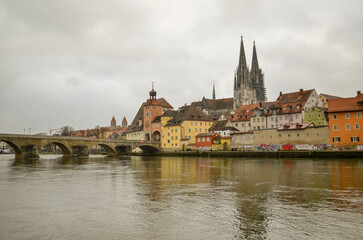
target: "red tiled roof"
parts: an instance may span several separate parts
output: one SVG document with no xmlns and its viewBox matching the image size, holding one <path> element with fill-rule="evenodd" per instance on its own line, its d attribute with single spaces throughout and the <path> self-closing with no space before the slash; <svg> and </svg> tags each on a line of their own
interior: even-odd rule
<svg viewBox="0 0 363 240">
<path fill-rule="evenodd" d="M 127 123 L 126 117 L 124 117 L 122 121 L 122 123 Z"/>
<path fill-rule="evenodd" d="M 240 121 L 249 121 L 250 117 L 255 115 L 253 111 L 256 107 L 259 107 L 259 104 L 252 104 L 248 105 L 243 105 L 239 106 L 236 112 L 233 116 L 232 122 Z"/>
<path fill-rule="evenodd" d="M 300 91 L 283 94 L 281 94 L 275 102 L 275 103 L 270 106 L 271 109 L 280 109 L 278 113 L 277 114 L 299 113 L 301 112 L 312 93 L 313 93 L 314 89 L 306 90 L 300 89 Z"/>
<path fill-rule="evenodd" d="M 358 92 L 356 97 L 348 98 L 330 99 L 329 101 L 328 112 L 338 112 L 363 111 L 363 94 L 359 92 Z"/>
</svg>

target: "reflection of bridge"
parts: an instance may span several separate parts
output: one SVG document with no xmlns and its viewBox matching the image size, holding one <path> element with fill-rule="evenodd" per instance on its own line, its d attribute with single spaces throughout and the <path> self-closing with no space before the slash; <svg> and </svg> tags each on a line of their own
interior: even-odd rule
<svg viewBox="0 0 363 240">
<path fill-rule="evenodd" d="M 144 152 L 152 152 L 159 151 L 160 147 L 160 142 L 141 141 L 123 140 L 106 140 L 87 138 L 74 137 L 52 136 L 21 135 L 14 134 L 0 134 L 0 141 L 6 142 L 8 144 L 14 149 L 16 158 L 35 158 L 39 157 L 39 151 L 48 144 L 53 143 L 61 149 L 64 157 L 68 157 L 87 156 L 90 148 L 100 146 L 106 150 L 108 156 L 113 156 L 125 154 L 130 152 L 136 148 L 140 148 Z"/>
</svg>

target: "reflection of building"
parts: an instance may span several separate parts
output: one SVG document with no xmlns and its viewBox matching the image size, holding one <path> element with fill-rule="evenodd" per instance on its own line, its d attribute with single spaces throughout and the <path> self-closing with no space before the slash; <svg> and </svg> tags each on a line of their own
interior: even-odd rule
<svg viewBox="0 0 363 240">
<path fill-rule="evenodd" d="M 173 110 L 173 108 L 164 98 L 156 99 L 156 92 L 152 86 L 152 90 L 149 92 L 150 97 L 147 101 L 142 104 L 133 121 L 127 131 L 126 136 L 126 140 L 152 140 L 159 141 L 161 134 L 160 130 L 161 128 L 161 123 L 157 117 L 161 116 L 165 111 L 169 110 Z"/>
<path fill-rule="evenodd" d="M 331 99 L 329 102 L 329 109 L 328 107 L 329 114 L 330 142 L 334 145 L 350 145 L 357 144 L 362 145 L 363 133 L 363 120 L 362 116 L 363 110 L 363 95 L 359 90 L 356 97 L 348 98 Z"/>
</svg>

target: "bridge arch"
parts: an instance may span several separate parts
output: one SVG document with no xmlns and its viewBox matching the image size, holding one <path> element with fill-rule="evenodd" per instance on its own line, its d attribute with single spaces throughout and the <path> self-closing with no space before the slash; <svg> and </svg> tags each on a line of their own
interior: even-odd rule
<svg viewBox="0 0 363 240">
<path fill-rule="evenodd" d="M 71 156 L 71 152 L 70 148 L 65 145 L 62 143 L 56 141 L 52 141 L 43 146 L 44 147 L 50 144 L 53 144 L 57 146 L 61 149 L 63 156 L 64 157 L 69 157 Z"/>
<path fill-rule="evenodd" d="M 21 158 L 22 156 L 21 147 L 17 146 L 15 143 L 5 140 L 1 140 L 0 138 L 0 141 L 5 142 L 7 144 L 14 150 L 15 154 L 15 158 Z"/>
<path fill-rule="evenodd" d="M 106 150 L 107 154 L 107 156 L 115 156 L 116 154 L 116 150 L 115 150 L 110 146 L 109 145 L 100 143 L 101 144 L 96 144 L 98 145 L 102 147 L 102 148 Z"/>
<path fill-rule="evenodd" d="M 157 148 L 153 146 L 149 145 L 141 145 L 139 146 L 138 147 L 145 153 L 149 153 L 158 152 L 161 151 Z"/>
</svg>

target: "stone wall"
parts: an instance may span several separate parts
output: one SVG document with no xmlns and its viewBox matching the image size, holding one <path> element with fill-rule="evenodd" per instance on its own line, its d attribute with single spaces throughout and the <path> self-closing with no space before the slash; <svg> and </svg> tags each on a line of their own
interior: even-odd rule
<svg viewBox="0 0 363 240">
<path fill-rule="evenodd" d="M 270 129 L 266 130 L 254 131 L 254 145 L 267 144 L 277 144 L 281 145 L 286 144 L 329 144 L 329 130 L 328 126 L 323 126 L 321 127 L 311 127 L 303 129 L 295 130 L 283 130 L 279 131 L 276 129 Z"/>
</svg>

